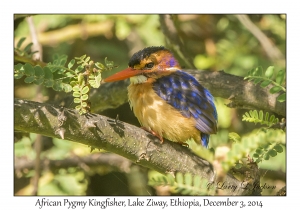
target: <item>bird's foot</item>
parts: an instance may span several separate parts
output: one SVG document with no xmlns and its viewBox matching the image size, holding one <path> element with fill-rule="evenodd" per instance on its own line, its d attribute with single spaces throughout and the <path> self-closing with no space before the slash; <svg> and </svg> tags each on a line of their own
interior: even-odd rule
<svg viewBox="0 0 300 210">
<path fill-rule="evenodd" d="M 155 136 L 159 139 L 161 144 L 162 144 L 164 140 L 163 141 L 163 137 L 160 136 L 160 135 L 153 131 L 145 127 L 141 127 L 142 129 L 150 133 Z"/>
</svg>

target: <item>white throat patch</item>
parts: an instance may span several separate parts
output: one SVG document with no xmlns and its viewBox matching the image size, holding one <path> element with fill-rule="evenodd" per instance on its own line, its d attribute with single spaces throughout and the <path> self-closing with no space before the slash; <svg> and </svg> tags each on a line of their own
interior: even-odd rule
<svg viewBox="0 0 300 210">
<path fill-rule="evenodd" d="M 147 81 L 147 77 L 146 77 L 143 75 L 137 75 L 139 76 L 135 76 L 130 78 L 130 82 L 134 84 L 139 84 L 143 83 Z"/>
</svg>

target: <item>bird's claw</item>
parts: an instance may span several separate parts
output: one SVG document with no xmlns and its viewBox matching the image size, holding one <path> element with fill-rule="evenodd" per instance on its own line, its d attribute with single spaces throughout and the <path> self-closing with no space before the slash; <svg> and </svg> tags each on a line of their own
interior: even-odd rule
<svg viewBox="0 0 300 210">
<path fill-rule="evenodd" d="M 160 136 L 160 135 L 153 131 L 145 127 L 141 127 L 142 129 L 150 133 L 155 136 L 159 139 L 161 144 L 162 144 L 164 140 L 163 137 Z"/>
</svg>

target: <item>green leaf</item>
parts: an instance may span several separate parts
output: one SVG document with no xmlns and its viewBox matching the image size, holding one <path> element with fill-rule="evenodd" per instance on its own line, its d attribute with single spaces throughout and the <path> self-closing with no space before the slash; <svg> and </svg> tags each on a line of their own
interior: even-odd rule
<svg viewBox="0 0 300 210">
<path fill-rule="evenodd" d="M 96 88 L 95 85 L 96 87 L 96 81 L 94 80 L 89 80 L 89 85 L 90 83 L 91 87 Z"/>
<path fill-rule="evenodd" d="M 22 37 L 18 42 L 17 44 L 17 48 L 20 48 L 23 42 L 25 41 L 26 37 Z"/>
<path fill-rule="evenodd" d="M 65 57 L 62 57 L 59 63 L 60 66 L 64 66 L 67 60 L 67 57 L 63 56 Z"/>
<path fill-rule="evenodd" d="M 238 169 L 242 168 L 243 164 L 239 163 L 238 163 L 234 166 L 237 170 Z"/>
<path fill-rule="evenodd" d="M 265 114 L 265 121 L 268 121 L 269 117 L 269 113 L 267 111 Z"/>
<path fill-rule="evenodd" d="M 277 152 L 273 149 L 268 152 L 268 153 L 271 157 L 275 157 L 277 154 Z"/>
<path fill-rule="evenodd" d="M 85 94 L 81 96 L 81 100 L 86 101 L 88 99 L 88 95 L 86 94 Z"/>
<path fill-rule="evenodd" d="M 39 78 L 34 81 L 34 84 L 39 85 L 40 85 L 44 82 L 44 78 L 42 77 Z"/>
<path fill-rule="evenodd" d="M 258 114 L 257 110 L 253 110 L 252 115 L 254 118 L 258 119 Z"/>
<path fill-rule="evenodd" d="M 53 53 L 53 60 L 58 60 L 59 56 L 56 52 L 54 55 Z"/>
<path fill-rule="evenodd" d="M 53 85 L 53 89 L 56 91 L 62 91 L 63 89 L 63 83 L 62 85 L 61 81 L 55 81 Z"/>
<path fill-rule="evenodd" d="M 259 147 L 260 148 L 257 148 L 255 152 L 258 154 L 262 154 L 263 152 L 263 148 Z"/>
<path fill-rule="evenodd" d="M 277 144 L 274 146 L 274 149 L 279 153 L 283 152 L 283 149 L 281 145 Z"/>
<path fill-rule="evenodd" d="M 266 160 L 269 160 L 270 156 L 267 152 L 264 156 L 265 161 Z"/>
<path fill-rule="evenodd" d="M 250 117 L 249 113 L 247 111 L 245 114 L 246 117 Z"/>
<path fill-rule="evenodd" d="M 259 112 L 259 118 L 262 122 L 263 120 L 263 111 L 261 109 Z"/>
<path fill-rule="evenodd" d="M 283 82 L 285 77 L 285 71 L 281 70 L 277 73 L 276 78 L 276 84 L 277 82 L 280 86 Z"/>
<path fill-rule="evenodd" d="M 71 69 L 75 63 L 75 60 L 73 58 L 68 64 L 68 68 Z"/>
<path fill-rule="evenodd" d="M 81 105 L 77 105 L 75 108 L 76 110 L 80 110 L 82 108 Z M 74 103 L 75 103 L 75 102 L 74 101 Z M 80 103 L 80 102 L 79 101 L 79 103 Z"/>
<path fill-rule="evenodd" d="M 33 43 L 29 43 L 24 49 L 25 52 L 27 52 L 31 50 L 31 45 L 32 47 Z"/>
<path fill-rule="evenodd" d="M 76 81 L 71 81 L 70 84 L 73 88 L 75 86 L 79 83 Z M 79 89 L 78 90 L 79 92 Z"/>
<path fill-rule="evenodd" d="M 53 61 L 53 65 L 58 66 L 59 65 L 59 61 L 60 60 L 56 59 L 54 60 Z"/>
<path fill-rule="evenodd" d="M 30 77 L 26 77 L 24 80 L 25 83 L 31 83 L 35 80 L 35 76 L 28 76 Z"/>
<path fill-rule="evenodd" d="M 248 70 L 247 76 L 252 76 L 253 73 L 255 69 L 254 68 L 252 69 L 249 71 Z"/>
<path fill-rule="evenodd" d="M 96 76 L 95 81 L 96 79 L 96 83 L 98 87 L 97 88 L 99 87 L 101 83 L 102 77 L 101 73 L 100 73 Z"/>
<path fill-rule="evenodd" d="M 176 176 L 176 182 L 179 184 L 183 184 L 183 174 L 181 173 L 177 173 Z"/>
<path fill-rule="evenodd" d="M 271 88 L 269 92 L 273 94 L 278 92 L 282 90 L 282 88 L 278 86 L 275 86 Z"/>
<path fill-rule="evenodd" d="M 40 77 L 44 77 L 45 74 L 43 69 L 39 66 L 35 66 L 34 68 L 35 72 L 35 76 Z"/>
<path fill-rule="evenodd" d="M 107 68 L 112 68 L 114 66 L 114 62 L 112 61 L 108 61 L 107 58 L 107 56 L 104 61 L 105 61 L 105 64 Z"/>
<path fill-rule="evenodd" d="M 65 71 L 67 71 L 63 68 L 60 68 L 57 72 L 57 74 L 64 74 Z"/>
<path fill-rule="evenodd" d="M 64 86 L 63 87 L 65 92 L 67 93 L 72 91 L 72 86 L 68 84 L 64 84 Z"/>
<path fill-rule="evenodd" d="M 75 97 L 79 98 L 81 96 L 80 92 L 75 91 L 74 93 L 73 91 L 73 97 Z"/>
<path fill-rule="evenodd" d="M 86 56 L 87 55 L 83 55 L 78 59 L 83 60 L 84 60 L 84 59 Z"/>
<path fill-rule="evenodd" d="M 189 186 L 193 185 L 192 184 L 192 175 L 190 173 L 186 173 L 184 176 L 185 180 L 185 184 Z"/>
<path fill-rule="evenodd" d="M 74 91 L 80 92 L 80 87 L 77 85 L 73 87 L 73 91 L 76 92 Z"/>
<path fill-rule="evenodd" d="M 74 103 L 81 103 L 81 102 L 80 98 L 74 98 Z"/>
<path fill-rule="evenodd" d="M 105 69 L 105 66 L 101 63 L 97 62 L 95 63 L 96 67 L 97 67 L 101 70 Z"/>
<path fill-rule="evenodd" d="M 259 67 L 255 68 L 252 74 L 254 76 L 262 76 L 263 74 L 263 69 L 260 65 Z"/>
<path fill-rule="evenodd" d="M 265 77 L 269 78 L 269 79 L 273 76 L 274 70 L 274 66 L 269 66 L 266 71 L 265 73 Z"/>
<path fill-rule="evenodd" d="M 196 175 L 194 178 L 194 187 L 196 188 L 200 188 L 201 183 L 201 179 L 200 176 Z"/>
<path fill-rule="evenodd" d="M 82 89 L 81 93 L 84 94 L 88 93 L 89 92 L 89 88 L 90 87 L 86 86 Z"/>
<path fill-rule="evenodd" d="M 284 93 L 282 94 L 277 97 L 277 101 L 282 102 L 286 101 L 286 93 Z"/>
<path fill-rule="evenodd" d="M 77 77 L 78 82 L 80 87 L 83 87 L 85 84 L 85 78 L 84 80 L 85 77 L 81 72 Z"/>
<path fill-rule="evenodd" d="M 86 57 L 85 62 L 88 62 L 90 59 L 90 57 Z"/>
<path fill-rule="evenodd" d="M 19 72 L 19 73 L 14 74 L 14 78 L 17 79 L 19 79 L 23 77 L 24 76 L 23 72 Z"/>
<path fill-rule="evenodd" d="M 262 86 L 263 88 L 268 86 L 272 81 L 270 80 L 266 80 L 264 81 L 260 84 L 261 88 Z"/>
<path fill-rule="evenodd" d="M 45 79 L 52 80 L 53 79 L 53 75 L 49 67 L 48 68 L 47 66 L 43 68 L 44 72 L 44 77 Z"/>
<path fill-rule="evenodd" d="M 77 73 L 81 72 L 84 68 L 84 67 L 80 65 L 81 66 L 78 66 L 75 70 L 76 74 Z"/>
<path fill-rule="evenodd" d="M 66 72 L 65 75 L 70 78 L 73 78 L 75 75 L 74 74 L 70 72 Z"/>
<path fill-rule="evenodd" d="M 269 122 L 271 123 L 275 120 L 275 116 L 273 115 L 271 115 Z"/>
<path fill-rule="evenodd" d="M 253 80 L 254 84 L 257 84 L 263 80 L 262 78 L 257 78 Z"/>
<path fill-rule="evenodd" d="M 82 102 L 81 106 L 82 104 L 82 107 L 87 107 L 87 103 L 86 102 Z"/>
<path fill-rule="evenodd" d="M 262 161 L 262 158 L 257 158 L 255 162 L 258 163 Z"/>
<path fill-rule="evenodd" d="M 48 87 L 52 87 L 54 83 L 55 82 L 51 79 L 47 80 L 45 80 L 44 83 L 45 86 Z"/>
<path fill-rule="evenodd" d="M 31 76 L 35 74 L 35 71 L 33 67 L 28 63 L 27 62 L 24 66 L 25 73 L 27 76 Z"/>
<path fill-rule="evenodd" d="M 14 65 L 14 70 L 17 70 L 19 71 L 24 68 L 21 68 L 24 66 L 20 63 L 16 64 L 18 65 Z"/>
<path fill-rule="evenodd" d="M 98 74 L 95 79 L 96 80 L 89 80 L 90 85 L 94 88 L 99 88 L 101 84 L 101 80 L 102 80 L 101 74 Z"/>
<path fill-rule="evenodd" d="M 238 134 L 234 132 L 230 132 L 228 135 L 229 139 L 235 142 L 238 142 L 242 139 L 241 138 Z"/>
</svg>

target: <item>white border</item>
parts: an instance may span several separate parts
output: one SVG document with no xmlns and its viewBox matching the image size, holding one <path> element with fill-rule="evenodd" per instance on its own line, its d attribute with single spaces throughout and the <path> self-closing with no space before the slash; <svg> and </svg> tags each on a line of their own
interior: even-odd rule
<svg viewBox="0 0 300 210">
<path fill-rule="evenodd" d="M 291 206 L 297 205 L 299 185 L 299 181 L 296 177 L 299 173 L 299 162 L 298 151 L 300 147 L 295 144 L 299 144 L 299 122 L 296 118 L 299 112 L 299 90 L 297 84 L 299 84 L 299 65 L 300 61 L 299 57 L 299 16 L 297 11 L 299 7 L 297 1 L 290 1 L 286 2 L 265 0 L 241 1 L 239 0 L 229 1 L 191 1 L 187 0 L 183 1 L 159 1 L 155 0 L 147 1 L 93 1 L 89 2 L 61 1 L 54 0 L 50 1 L 35 1 L 29 0 L 25 1 L 1 1 L 0 6 L 1 10 L 0 55 L 2 63 L 1 70 L 1 75 L 2 79 L 0 86 L 2 91 L 1 110 L 1 153 L 1 185 L 0 196 L 1 200 L 0 204 L 2 209 L 39 209 L 34 206 L 37 199 L 42 197 L 26 197 L 13 196 L 13 78 L 12 74 L 13 54 L 13 13 L 20 13 L 109 13 L 147 13 L 151 14 L 156 13 L 210 13 L 221 14 L 226 13 L 230 14 L 235 13 L 287 13 L 287 69 L 288 89 L 287 99 L 288 103 L 287 114 L 287 159 L 288 163 L 287 168 L 287 197 L 275 197 L 271 196 L 263 197 L 230 197 L 230 199 L 241 201 L 259 200 L 263 201 L 263 209 L 269 209 L 273 207 L 284 208 Z M 226 197 L 209 197 L 210 200 L 226 200 Z M 90 197 L 69 197 L 69 199 L 76 200 L 87 199 Z M 171 197 L 153 197 L 157 200 L 169 200 Z M 66 197 L 57 197 L 51 196 L 50 199 L 62 200 Z M 134 197 L 116 197 L 119 199 L 134 199 Z M 183 207 L 172 207 L 172 209 L 187 209 Z M 94 198 L 105 199 L 105 197 L 91 197 Z M 201 200 L 208 197 L 196 197 Z M 56 208 L 59 209 L 67 209 L 67 207 Z M 151 197 L 142 197 L 143 200 Z M 99 207 L 90 209 L 101 209 Z M 186 197 L 186 199 L 191 199 L 191 197 Z M 161 209 L 160 207 L 152 209 Z"/>
</svg>

